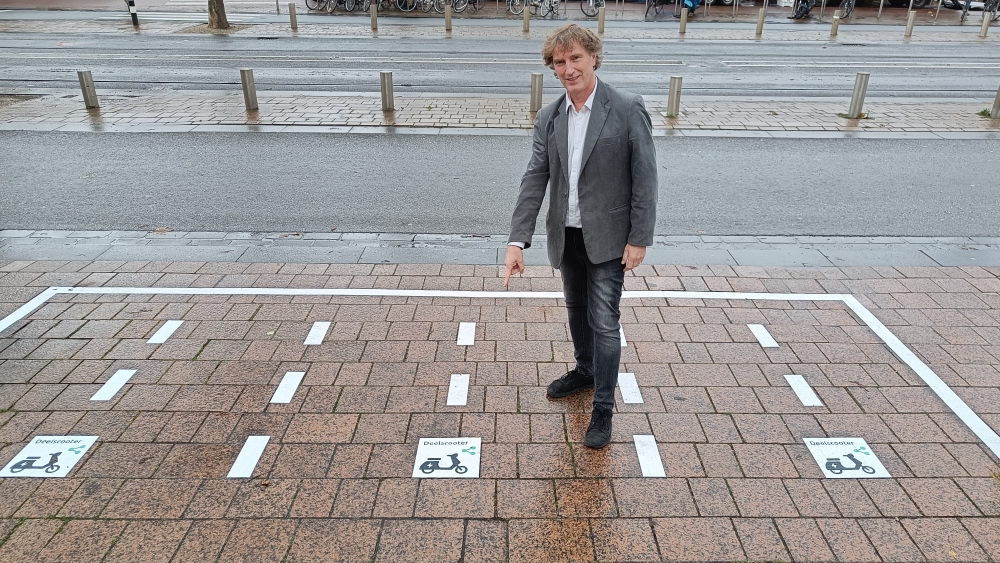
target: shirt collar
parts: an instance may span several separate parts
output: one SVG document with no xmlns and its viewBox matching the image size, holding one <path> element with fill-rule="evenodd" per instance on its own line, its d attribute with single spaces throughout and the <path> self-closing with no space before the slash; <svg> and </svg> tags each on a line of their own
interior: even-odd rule
<svg viewBox="0 0 1000 563">
<path fill-rule="evenodd" d="M 598 82 L 588 98 L 583 106 L 588 110 L 592 110 L 593 104 L 598 87 L 599 81 Z M 575 109 L 571 98 L 567 92 L 566 97 L 566 106 L 565 111 L 568 113 L 571 109 Z"/>
</svg>

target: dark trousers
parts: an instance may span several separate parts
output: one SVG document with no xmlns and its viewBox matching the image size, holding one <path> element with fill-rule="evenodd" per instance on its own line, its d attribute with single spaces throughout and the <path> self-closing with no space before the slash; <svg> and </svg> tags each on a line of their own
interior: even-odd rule
<svg viewBox="0 0 1000 563">
<path fill-rule="evenodd" d="M 594 404 L 613 409 L 621 352 L 620 327 L 620 303 L 624 279 L 624 266 L 619 258 L 599 264 L 591 263 L 587 256 L 581 229 L 567 227 L 566 232 L 565 247 L 561 271 L 570 330 L 573 343 L 577 371 L 594 376 L 595 382 Z"/>
</svg>

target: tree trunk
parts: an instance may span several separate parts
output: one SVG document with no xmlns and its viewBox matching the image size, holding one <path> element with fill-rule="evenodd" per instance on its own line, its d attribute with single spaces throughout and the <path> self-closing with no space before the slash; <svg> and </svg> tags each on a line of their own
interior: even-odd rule
<svg viewBox="0 0 1000 563">
<path fill-rule="evenodd" d="M 208 27 L 214 29 L 226 29 L 230 27 L 227 19 L 223 0 L 208 0 Z"/>
</svg>

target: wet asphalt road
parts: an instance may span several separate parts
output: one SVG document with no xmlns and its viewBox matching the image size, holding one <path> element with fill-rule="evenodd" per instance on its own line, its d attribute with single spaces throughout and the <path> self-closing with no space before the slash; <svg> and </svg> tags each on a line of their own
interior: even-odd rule
<svg viewBox="0 0 1000 563">
<path fill-rule="evenodd" d="M 229 133 L 62 133 L 0 132 L 0 194 L 0 228 L 97 230 L 171 228 L 176 230 L 393 232 L 491 234 L 507 232 L 510 212 L 529 151 L 529 137 Z M 995 165 L 1000 141 L 854 140 L 795 140 L 716 138 L 657 138 L 660 190 L 657 234 L 1000 236 L 1000 194 L 996 189 Z"/>
<path fill-rule="evenodd" d="M 91 69 L 98 89 L 239 90 L 239 67 L 253 67 L 258 90 L 378 92 L 378 70 L 393 70 L 396 92 L 527 94 L 530 72 L 545 72 L 548 94 L 558 93 L 558 83 L 539 61 L 540 39 L 485 39 L 398 37 L 219 37 L 198 34 L 137 36 L 112 36 L 12 34 L 0 39 L 0 87 L 33 88 L 77 88 L 76 69 Z M 1000 66 L 993 43 L 956 43 L 866 44 L 813 41 L 794 42 L 638 40 L 608 40 L 601 75 L 608 83 L 639 93 L 666 95 L 670 75 L 683 75 L 685 93 L 715 96 L 765 96 L 769 98 L 849 97 L 857 71 L 870 71 L 869 97 L 971 99 L 991 100 L 996 90 Z"/>
</svg>

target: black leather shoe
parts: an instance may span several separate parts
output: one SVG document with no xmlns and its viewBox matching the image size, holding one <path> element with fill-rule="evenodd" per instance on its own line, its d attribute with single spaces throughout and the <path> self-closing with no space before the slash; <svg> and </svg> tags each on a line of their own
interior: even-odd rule
<svg viewBox="0 0 1000 563">
<path fill-rule="evenodd" d="M 594 381 L 593 377 L 582 374 L 574 369 L 566 374 L 550 383 L 547 388 L 547 395 L 554 398 L 561 398 L 586 389 L 594 387 Z"/>
<path fill-rule="evenodd" d="M 610 441 L 612 430 L 612 410 L 601 406 L 595 406 L 592 415 L 591 421 L 585 436 L 584 443 L 586 446 L 599 449 L 605 447 Z"/>
</svg>

